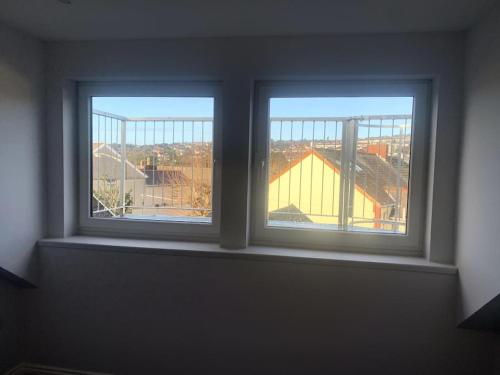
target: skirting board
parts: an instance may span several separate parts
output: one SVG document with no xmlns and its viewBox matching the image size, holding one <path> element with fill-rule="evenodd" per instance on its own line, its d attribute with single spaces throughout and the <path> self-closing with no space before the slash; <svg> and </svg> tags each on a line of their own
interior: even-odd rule
<svg viewBox="0 0 500 375">
<path fill-rule="evenodd" d="M 26 363 L 22 363 L 7 372 L 3 375 L 113 375 L 109 373 L 102 373 L 83 371 L 46 366 L 35 364 Z"/>
</svg>

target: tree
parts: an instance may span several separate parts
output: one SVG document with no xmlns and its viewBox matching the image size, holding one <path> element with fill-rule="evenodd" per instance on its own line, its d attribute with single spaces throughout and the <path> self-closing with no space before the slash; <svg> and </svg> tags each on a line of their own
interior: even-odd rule
<svg viewBox="0 0 500 375">
<path fill-rule="evenodd" d="M 103 203 L 113 216 L 118 216 L 127 213 L 132 213 L 133 198 L 132 197 L 131 190 L 125 194 L 125 210 L 123 210 L 119 181 L 106 175 L 105 175 L 100 178 L 97 190 L 93 190 L 93 195 L 101 202 Z"/>
<path fill-rule="evenodd" d="M 211 186 L 202 182 L 194 184 L 194 191 L 193 208 L 196 208 L 193 211 L 193 216 L 201 216 L 206 217 L 211 216 L 211 211 L 209 210 L 211 206 L 211 199 L 212 191 Z"/>
</svg>

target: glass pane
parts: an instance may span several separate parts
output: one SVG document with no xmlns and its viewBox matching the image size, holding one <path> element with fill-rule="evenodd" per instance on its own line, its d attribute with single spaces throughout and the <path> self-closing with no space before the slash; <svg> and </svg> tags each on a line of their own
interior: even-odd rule
<svg viewBox="0 0 500 375">
<path fill-rule="evenodd" d="M 413 113 L 413 97 L 333 97 L 329 98 L 270 98 L 269 135 L 269 157 L 267 199 L 267 225 L 277 227 L 304 228 L 349 231 L 364 231 L 406 234 L 412 117 Z"/>
<path fill-rule="evenodd" d="M 212 210 L 213 111 L 214 98 L 176 97 L 92 97 L 92 104 L 92 212 L 92 217 L 113 218 L 211 222 Z"/>
</svg>

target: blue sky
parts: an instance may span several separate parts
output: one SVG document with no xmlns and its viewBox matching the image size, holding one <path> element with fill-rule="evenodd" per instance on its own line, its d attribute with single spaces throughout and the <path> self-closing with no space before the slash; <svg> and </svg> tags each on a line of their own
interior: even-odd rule
<svg viewBox="0 0 500 375">
<path fill-rule="evenodd" d="M 93 97 L 92 105 L 94 109 L 130 118 L 136 117 L 213 117 L 214 99 L 209 97 Z M 212 124 L 208 122 L 183 123 L 177 122 L 140 122 L 127 122 L 127 143 L 141 145 L 145 144 L 161 143 L 202 142 L 212 142 Z M 117 122 L 108 119 L 104 125 L 104 119 L 100 118 L 100 128 L 98 132 L 97 128 L 98 117 L 93 116 L 93 136 L 94 142 L 121 143 Z"/>
<path fill-rule="evenodd" d="M 93 108 L 126 117 L 213 117 L 213 107 L 214 99 L 207 97 L 191 97 L 187 98 L 183 97 L 93 97 Z"/>
<path fill-rule="evenodd" d="M 272 98 L 270 102 L 270 117 L 342 117 L 376 115 L 411 115 L 413 110 L 413 97 L 337 97 L 335 98 Z M 271 139 L 276 140 L 299 140 L 303 138 L 309 140 L 321 140 L 326 139 L 331 140 L 343 138 L 341 125 L 335 126 L 335 122 L 318 122 L 314 124 L 310 122 L 304 123 L 304 127 L 299 123 L 284 122 L 282 126 L 274 121 L 271 125 Z M 358 137 L 369 137 L 398 134 L 398 128 L 393 134 L 391 129 L 383 129 L 380 135 L 380 129 L 372 126 L 368 135 L 368 127 L 359 127 Z M 384 124 L 391 124 L 391 122 L 384 122 Z M 395 124 L 404 124 L 400 121 Z"/>
<path fill-rule="evenodd" d="M 271 98 L 270 105 L 270 117 L 340 117 L 370 115 L 389 115 L 412 114 L 413 97 L 339 97 L 335 98 Z"/>
<path fill-rule="evenodd" d="M 272 98 L 270 102 L 270 117 L 341 117 L 371 115 L 399 115 L 412 113 L 413 97 L 340 97 L 338 98 Z M 93 108 L 126 117 L 213 117 L 214 99 L 210 98 L 192 97 L 188 98 L 174 97 L 93 97 Z M 127 124 L 127 143 L 149 144 L 156 143 L 189 142 L 193 139 L 196 143 L 202 140 L 210 142 L 212 138 L 212 123 L 186 123 L 183 129 L 182 123 L 149 123 L 140 122 Z M 334 123 L 323 124 L 318 122 L 315 126 L 312 122 L 305 124 L 303 134 L 300 124 L 285 123 L 281 129 L 281 139 L 285 140 L 294 139 L 312 139 L 314 135 L 315 140 L 340 138 L 342 132 L 339 125 L 336 137 Z M 97 117 L 93 116 L 93 134 L 94 142 L 105 140 L 109 143 L 120 142 L 118 122 L 109 121 L 105 124 L 102 118 L 98 132 L 97 125 Z M 274 122 L 271 126 L 271 139 L 280 139 L 280 126 Z M 367 128 L 360 128 L 359 136 L 364 138 L 367 134 Z M 370 136 L 377 136 L 372 128 Z M 381 135 L 389 135 L 389 129 Z"/>
</svg>

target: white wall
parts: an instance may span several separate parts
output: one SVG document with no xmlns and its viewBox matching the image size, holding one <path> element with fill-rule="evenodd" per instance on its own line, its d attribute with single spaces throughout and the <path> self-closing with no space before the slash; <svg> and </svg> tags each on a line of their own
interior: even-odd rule
<svg viewBox="0 0 500 375">
<path fill-rule="evenodd" d="M 449 275 L 318 266 L 313 265 L 143 254 L 130 254 L 45 247 L 40 253 L 40 289 L 27 292 L 29 350 L 27 359 L 48 364 L 129 374 L 136 373 L 200 373 L 207 369 L 221 373 L 289 373 L 324 373 L 325 368 L 342 373 L 446 374 L 487 373 L 493 369 L 492 336 L 455 329 L 456 278 Z M 77 172 L 75 168 L 76 125 L 73 118 L 74 80 L 160 80 L 207 79 L 224 81 L 225 120 L 233 134 L 228 146 L 238 158 L 228 161 L 235 171 L 245 170 L 248 160 L 248 129 L 252 83 L 258 79 L 325 78 L 353 77 L 432 78 L 435 84 L 434 115 L 436 154 L 432 161 L 431 181 L 434 187 L 430 202 L 432 209 L 427 240 L 433 260 L 452 263 L 454 255 L 457 162 L 461 130 L 464 36 L 460 33 L 414 34 L 362 36 L 219 39 L 53 43 L 47 44 L 48 176 L 48 222 L 52 236 L 66 236 L 75 230 Z M 231 189 L 241 189 L 238 194 L 224 195 L 224 201 L 237 204 L 239 213 L 245 202 L 246 175 L 238 175 Z M 225 215 L 226 220 L 239 224 L 224 230 L 238 232 L 245 218 Z"/>
<path fill-rule="evenodd" d="M 0 25 L 0 195 L 1 199 L 0 216 L 0 267 L 23 278 L 33 280 L 32 254 L 37 240 L 44 236 L 46 220 L 46 201 L 44 131 L 43 106 L 44 95 L 43 78 L 43 45 L 34 39 Z"/>
<path fill-rule="evenodd" d="M 156 80 L 210 79 L 223 81 L 224 107 L 224 123 L 223 136 L 227 138 L 223 151 L 222 195 L 222 230 L 230 237 L 244 238 L 244 226 L 246 218 L 248 175 L 248 125 L 251 119 L 252 82 L 261 79 L 313 79 L 357 77 L 386 78 L 432 78 L 435 84 L 434 134 L 436 147 L 435 156 L 431 161 L 433 193 L 429 198 L 432 214 L 428 219 L 429 229 L 426 242 L 432 261 L 454 263 L 455 220 L 457 168 L 461 130 L 463 67 L 463 33 L 421 33 L 387 35 L 241 38 L 184 39 L 170 40 L 49 43 L 47 56 L 48 108 L 48 130 L 49 234 L 56 237 L 71 234 L 75 228 L 74 224 L 77 174 L 66 166 L 74 163 L 76 138 L 74 122 L 63 120 L 63 92 L 68 80 L 129 80 L 133 79 Z"/>
<path fill-rule="evenodd" d="M 463 308 L 461 317 L 466 318 L 480 308 L 491 299 L 500 293 L 500 233 L 499 229 L 500 199 L 499 195 L 500 187 L 500 4 L 469 34 L 467 40 L 465 122 L 461 168 L 459 206 L 459 218 L 457 234 L 457 262 L 459 266 Z"/>
<path fill-rule="evenodd" d="M 308 264 L 135 253 L 120 253 L 96 250 L 48 247 L 40 249 L 40 265 L 43 270 L 38 290 L 26 291 L 29 315 L 28 329 L 30 341 L 27 359 L 47 364 L 122 374 L 318 374 L 491 374 L 493 366 L 493 335 L 458 329 L 455 324 L 456 275 L 341 267 Z"/>
</svg>

